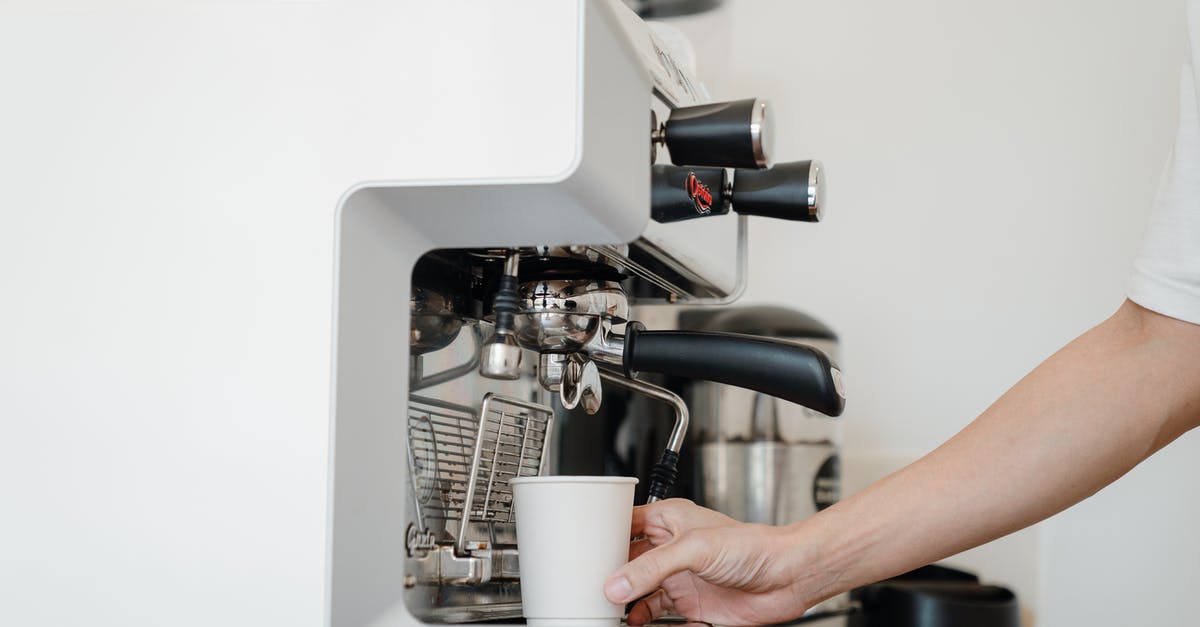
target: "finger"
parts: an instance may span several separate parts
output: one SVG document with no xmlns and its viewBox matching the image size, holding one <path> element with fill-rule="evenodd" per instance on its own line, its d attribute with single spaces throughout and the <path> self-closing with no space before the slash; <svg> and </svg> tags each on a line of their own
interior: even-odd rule
<svg viewBox="0 0 1200 627">
<path fill-rule="evenodd" d="M 633 507 L 633 512 L 631 524 L 631 537 L 638 537 L 644 535 L 647 524 L 647 518 L 650 514 L 651 509 L 657 504 L 655 503 L 639 506 Z"/>
<path fill-rule="evenodd" d="M 634 507 L 631 528 L 631 537 L 637 537 L 645 534 L 648 527 L 661 526 L 664 517 L 669 516 L 671 512 L 678 513 L 682 507 L 690 506 L 695 507 L 691 501 L 679 498 L 672 498 L 644 505 Z"/>
<path fill-rule="evenodd" d="M 630 545 L 627 561 L 631 561 L 639 557 L 654 547 L 653 543 L 648 539 L 641 539 L 636 541 L 631 542 Z"/>
<path fill-rule="evenodd" d="M 674 611 L 674 607 L 666 593 L 660 590 L 638 602 L 627 616 L 627 624 L 633 627 L 645 624 Z"/>
<path fill-rule="evenodd" d="M 658 589 L 664 580 L 674 574 L 687 570 L 700 571 L 716 548 L 705 541 L 705 529 L 686 533 L 668 543 L 649 550 L 620 568 L 605 583 L 605 594 L 609 601 L 615 603 L 625 603 Z"/>
<path fill-rule="evenodd" d="M 625 623 L 630 627 L 638 627 L 652 621 L 651 614 L 646 601 L 641 601 L 636 604 L 629 612 L 626 617 Z"/>
</svg>

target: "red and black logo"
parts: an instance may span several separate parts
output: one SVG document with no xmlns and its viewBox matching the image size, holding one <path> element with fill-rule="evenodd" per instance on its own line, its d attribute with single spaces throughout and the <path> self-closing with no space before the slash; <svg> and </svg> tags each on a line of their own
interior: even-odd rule
<svg viewBox="0 0 1200 627">
<path fill-rule="evenodd" d="M 712 207 L 713 197 L 709 187 L 699 180 L 699 179 L 694 173 L 690 172 L 685 181 L 685 190 L 694 205 L 697 212 L 701 214 L 706 214 L 710 213 Z"/>
</svg>

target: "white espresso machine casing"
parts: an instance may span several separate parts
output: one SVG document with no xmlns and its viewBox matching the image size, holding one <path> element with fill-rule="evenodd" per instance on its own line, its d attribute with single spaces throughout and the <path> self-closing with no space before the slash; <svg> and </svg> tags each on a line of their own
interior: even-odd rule
<svg viewBox="0 0 1200 627">
<path fill-rule="evenodd" d="M 532 0 L 520 2 L 6 3 L 0 7 L 0 71 L 6 96 L 0 100 L 0 171 L 5 209 L 0 236 L 0 288 L 5 295 L 0 412 L 9 432 L 0 442 L 7 534 L 0 547 L 6 616 L 17 624 L 248 624 L 417 625 L 401 601 L 403 484 L 402 413 L 406 401 L 409 277 L 417 257 L 434 248 L 566 244 L 620 245 L 641 238 L 674 251 L 706 286 L 696 295 L 718 297 L 738 291 L 735 216 L 678 225 L 670 242 L 648 221 L 651 94 L 683 105 L 707 99 L 652 42 L 647 26 L 616 0 Z"/>
</svg>

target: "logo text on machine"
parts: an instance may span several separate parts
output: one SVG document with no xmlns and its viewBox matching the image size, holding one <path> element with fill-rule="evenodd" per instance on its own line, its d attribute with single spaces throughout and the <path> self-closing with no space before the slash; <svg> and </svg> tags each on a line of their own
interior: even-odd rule
<svg viewBox="0 0 1200 627">
<path fill-rule="evenodd" d="M 685 190 L 694 205 L 697 212 L 701 214 L 708 214 L 711 210 L 713 199 L 712 194 L 708 186 L 701 182 L 694 172 L 689 172 L 685 182 Z"/>
</svg>

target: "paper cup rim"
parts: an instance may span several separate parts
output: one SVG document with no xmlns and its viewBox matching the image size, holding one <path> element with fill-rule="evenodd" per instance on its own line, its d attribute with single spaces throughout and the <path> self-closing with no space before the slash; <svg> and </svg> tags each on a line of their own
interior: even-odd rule
<svg viewBox="0 0 1200 627">
<path fill-rule="evenodd" d="M 509 480 L 509 485 L 540 484 L 598 484 L 621 485 L 636 485 L 639 481 L 637 477 L 598 476 L 568 476 L 542 476 L 513 478 Z"/>
</svg>

